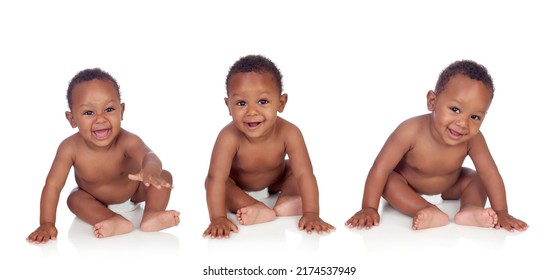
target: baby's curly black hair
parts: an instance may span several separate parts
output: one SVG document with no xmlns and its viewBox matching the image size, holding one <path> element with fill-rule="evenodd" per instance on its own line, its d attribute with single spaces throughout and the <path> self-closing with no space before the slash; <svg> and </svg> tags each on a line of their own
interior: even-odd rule
<svg viewBox="0 0 559 280">
<path fill-rule="evenodd" d="M 491 90 L 492 96 L 494 92 L 494 87 L 492 78 L 485 67 L 478 63 L 471 60 L 460 60 L 452 63 L 448 66 L 440 73 L 435 89 L 435 93 L 439 94 L 443 91 L 445 86 L 452 77 L 458 74 L 462 74 L 471 79 L 475 80 L 480 81 Z"/>
<path fill-rule="evenodd" d="M 226 88 L 228 94 L 228 88 L 230 79 L 234 74 L 241 73 L 255 72 L 258 73 L 268 73 L 272 75 L 281 94 L 283 92 L 282 75 L 280 71 L 277 67 L 271 60 L 264 56 L 260 55 L 248 55 L 243 57 L 242 57 L 233 64 L 230 68 L 226 78 Z"/>
<path fill-rule="evenodd" d="M 77 73 L 71 80 L 68 87 L 67 92 L 67 99 L 69 108 L 71 109 L 72 99 L 72 91 L 77 84 L 84 82 L 90 81 L 95 79 L 102 80 L 107 80 L 112 82 L 117 90 L 119 99 L 121 98 L 120 88 L 116 80 L 108 73 L 99 68 L 91 68 L 89 69 L 85 69 Z"/>
</svg>

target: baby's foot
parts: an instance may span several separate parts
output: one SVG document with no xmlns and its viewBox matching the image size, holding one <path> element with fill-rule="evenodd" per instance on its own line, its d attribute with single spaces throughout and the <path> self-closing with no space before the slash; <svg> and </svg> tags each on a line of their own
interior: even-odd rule
<svg viewBox="0 0 559 280">
<path fill-rule="evenodd" d="M 242 208 L 237 211 L 237 218 L 240 224 L 244 225 L 248 225 L 267 222 L 275 219 L 276 215 L 275 211 L 269 208 L 262 203 L 259 202 Z"/>
<path fill-rule="evenodd" d="M 489 208 L 478 207 L 468 206 L 460 210 L 455 216 L 455 222 L 456 224 L 472 226 L 485 227 L 495 227 L 498 221 L 498 217 L 496 213 L 493 209 Z"/>
<path fill-rule="evenodd" d="M 158 231 L 178 225 L 180 221 L 179 217 L 180 213 L 178 211 L 172 210 L 162 211 L 144 210 L 144 215 L 140 226 L 140 230 L 149 232 Z"/>
<path fill-rule="evenodd" d="M 93 226 L 93 232 L 96 238 L 101 238 L 108 237 L 128 233 L 133 231 L 134 227 L 132 223 L 123 217 L 119 215 L 114 216 L 98 223 Z"/>
<path fill-rule="evenodd" d="M 435 206 L 431 205 L 418 211 L 413 218 L 412 229 L 417 230 L 425 229 L 443 226 L 447 224 L 450 218 L 443 212 Z"/>
</svg>

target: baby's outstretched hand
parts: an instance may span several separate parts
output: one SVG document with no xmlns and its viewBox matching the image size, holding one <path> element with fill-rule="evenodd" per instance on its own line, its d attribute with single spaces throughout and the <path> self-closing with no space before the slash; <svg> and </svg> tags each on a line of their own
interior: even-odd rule
<svg viewBox="0 0 559 280">
<path fill-rule="evenodd" d="M 497 213 L 498 218 L 498 222 L 495 226 L 496 230 L 502 227 L 508 231 L 512 232 L 513 230 L 524 231 L 528 229 L 528 225 L 524 222 L 523 221 L 516 218 L 509 214 L 505 211 L 496 211 Z"/>
<path fill-rule="evenodd" d="M 358 227 L 356 228 L 359 229 L 365 228 L 366 229 L 370 229 L 374 226 L 378 226 L 380 220 L 380 216 L 377 209 L 370 207 L 366 207 L 359 211 L 350 218 L 350 219 L 344 224 L 350 228 Z"/>
<path fill-rule="evenodd" d="M 203 234 L 203 237 L 218 238 L 218 239 L 225 238 L 229 238 L 231 230 L 236 233 L 238 232 L 238 228 L 235 224 L 225 217 L 218 217 L 213 219 L 212 219 L 210 224 Z"/>
<path fill-rule="evenodd" d="M 335 230 L 335 227 L 325 222 L 321 219 L 317 213 L 313 213 L 307 212 L 303 214 L 298 225 L 300 230 L 305 230 L 310 234 L 314 230 L 318 231 L 317 232 L 317 233 L 322 234 L 323 232 L 328 233 L 329 233 L 334 230 Z"/>
<path fill-rule="evenodd" d="M 158 189 L 165 188 L 172 188 L 172 185 L 159 174 L 153 173 L 154 172 L 149 172 L 144 169 L 137 173 L 135 174 L 129 174 L 128 177 L 131 180 L 140 181 L 144 183 L 146 187 L 148 187 L 152 186 Z"/>
<path fill-rule="evenodd" d="M 41 225 L 36 229 L 36 230 L 29 235 L 26 239 L 29 243 L 33 243 L 37 244 L 42 243 L 46 243 L 47 241 L 56 239 L 58 233 L 56 228 L 54 224 L 52 223 L 45 223 Z"/>
</svg>

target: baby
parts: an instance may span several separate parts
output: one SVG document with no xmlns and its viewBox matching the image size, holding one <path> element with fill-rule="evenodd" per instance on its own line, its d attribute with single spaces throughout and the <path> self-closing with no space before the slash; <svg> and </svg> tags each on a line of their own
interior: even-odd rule
<svg viewBox="0 0 559 280">
<path fill-rule="evenodd" d="M 203 234 L 212 238 L 229 237 L 230 231 L 238 232 L 237 226 L 226 217 L 226 210 L 236 212 L 238 222 L 243 225 L 247 225 L 271 221 L 277 216 L 302 215 L 298 227 L 310 233 L 315 229 L 318 233 L 329 232 L 335 228 L 322 220 L 319 216 L 319 197 L 317 183 L 309 156 L 301 131 L 293 124 L 276 115 L 283 111 L 288 99 L 282 88 L 282 75 L 273 62 L 263 56 L 249 55 L 238 60 L 230 69 L 226 79 L 227 96 L 225 103 L 233 120 L 220 131 L 213 150 L 208 174 L 206 180 L 207 201 L 210 219 L 210 224 Z M 266 188 L 271 193 L 279 193 L 275 206 L 271 208 L 246 193 L 252 191 L 259 191 Z"/>
<path fill-rule="evenodd" d="M 435 90 L 427 92 L 427 108 L 431 113 L 410 118 L 399 125 L 389 137 L 377 157 L 367 177 L 361 209 L 346 222 L 346 226 L 368 229 L 379 224 L 380 217 L 378 210 L 381 194 L 392 207 L 413 218 L 412 229 L 417 230 L 443 226 L 449 222 L 448 215 L 422 197 L 423 194 L 428 195 L 440 194 L 443 199 L 460 199 L 460 209 L 454 218 L 455 223 L 463 225 L 500 228 L 523 231 L 529 228 L 527 224 L 509 214 L 503 180 L 491 155 L 483 135 L 479 130 L 492 101 L 494 90 L 492 79 L 484 66 L 475 62 L 466 60 L 452 63 L 440 74 Z M 462 166 L 464 160 L 469 155 L 477 169 L 473 170 Z M 488 197 L 492 208 L 484 208 Z"/>
<path fill-rule="evenodd" d="M 55 226 L 57 205 L 61 191 L 65 184 L 70 169 L 74 167 L 74 174 L 78 187 L 72 191 L 67 200 L 70 210 L 79 218 L 92 225 L 94 235 L 99 238 L 128 233 L 134 229 L 132 222 L 109 209 L 109 206 L 126 202 L 137 203 L 145 201 L 145 208 L 140 227 L 142 231 L 157 231 L 178 225 L 179 221 L 179 212 L 172 210 L 166 211 L 172 186 L 172 175 L 167 171 L 162 169 L 162 163 L 155 153 L 149 149 L 139 137 L 121 128 L 121 122 L 126 104 L 121 103 L 119 86 L 112 76 L 99 68 L 82 70 L 71 80 L 67 92 L 68 104 L 71 110 L 65 114 L 72 128 L 78 128 L 78 132 L 63 140 L 59 147 L 42 192 L 40 208 L 40 226 L 26 238 L 29 243 L 43 243 L 56 238 L 58 233 Z"/>
</svg>

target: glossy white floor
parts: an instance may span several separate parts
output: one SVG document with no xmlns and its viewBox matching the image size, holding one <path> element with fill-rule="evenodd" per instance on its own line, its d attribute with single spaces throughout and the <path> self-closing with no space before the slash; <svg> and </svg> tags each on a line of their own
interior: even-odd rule
<svg viewBox="0 0 559 280">
<path fill-rule="evenodd" d="M 19 278 L 142 279 L 222 279 L 226 276 L 204 276 L 204 269 L 239 268 L 287 269 L 288 276 L 268 276 L 264 279 L 297 279 L 300 266 L 356 267 L 356 274 L 332 279 L 371 279 L 376 277 L 434 279 L 480 279 L 520 277 L 554 278 L 558 246 L 554 206 L 559 193 L 555 177 L 558 154 L 555 140 L 557 87 L 558 43 L 552 36 L 559 23 L 553 8 L 543 1 L 495 3 L 470 1 L 467 6 L 446 1 L 407 1 L 380 4 L 369 1 L 322 1 L 274 5 L 257 1 L 226 1 L 204 4 L 152 3 L 144 2 L 134 5 L 98 1 L 92 4 L 38 1 L 34 3 L 0 4 L 0 78 L 2 134 L 1 175 L 4 189 L 0 211 L 2 226 L 0 275 Z M 387 207 L 382 209 L 381 225 L 369 231 L 350 230 L 342 225 L 360 206 L 365 177 L 382 143 L 399 122 L 414 115 L 426 113 L 425 94 L 433 88 L 439 72 L 452 61 L 465 58 L 477 60 L 488 68 L 496 83 L 495 99 L 482 129 L 507 186 L 510 213 L 528 222 L 531 228 L 524 234 L 454 225 L 422 231 L 411 231 L 411 219 Z M 58 206 L 58 239 L 45 245 L 26 244 L 25 237 L 38 226 L 40 193 L 58 143 L 74 131 L 64 118 L 66 84 L 80 69 L 99 66 L 113 74 L 120 84 L 126 108 L 123 127 L 141 136 L 161 158 L 165 168 L 174 173 L 175 185 L 169 208 L 181 211 L 181 225 L 158 233 L 135 232 L 105 239 L 94 239 L 90 226 L 76 219 L 65 206 L 65 199 L 75 184 L 71 173 Z M 229 66 L 239 57 L 251 53 L 265 54 L 281 68 L 289 103 L 281 116 L 298 125 L 304 133 L 320 188 L 321 216 L 338 229 L 328 235 L 306 234 L 296 228 L 298 217 L 286 217 L 264 224 L 243 227 L 228 240 L 209 240 L 201 236 L 208 223 L 203 185 L 215 136 L 230 119 L 223 104 L 225 75 Z M 459 203 L 429 198 L 452 216 Z M 140 209 L 128 216 L 137 222 L 141 214 Z M 257 195 L 271 203 L 265 192 Z M 239 276 L 230 279 L 253 279 Z"/>
</svg>

